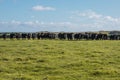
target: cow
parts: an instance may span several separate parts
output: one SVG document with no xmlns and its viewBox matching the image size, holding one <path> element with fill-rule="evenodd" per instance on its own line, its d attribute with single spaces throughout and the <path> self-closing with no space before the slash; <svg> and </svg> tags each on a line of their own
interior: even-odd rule
<svg viewBox="0 0 120 80">
<path fill-rule="evenodd" d="M 36 38 L 36 33 L 32 33 L 32 39 L 35 40 Z"/>
<path fill-rule="evenodd" d="M 27 37 L 27 33 L 22 33 L 22 38 L 24 41 Z"/>
<path fill-rule="evenodd" d="M 15 37 L 15 33 L 10 33 L 10 38 L 12 41 Z"/>
<path fill-rule="evenodd" d="M 37 39 L 40 40 L 41 38 L 41 33 L 37 33 Z"/>
<path fill-rule="evenodd" d="M 68 40 L 74 40 L 74 33 L 67 33 L 67 36 Z"/>
<path fill-rule="evenodd" d="M 20 40 L 21 36 L 21 34 L 20 33 L 16 33 L 16 39 L 19 40 Z"/>
<path fill-rule="evenodd" d="M 31 38 L 31 33 L 28 33 L 27 35 L 27 39 L 30 40 Z"/>
<path fill-rule="evenodd" d="M 4 33 L 3 32 L 2 37 L 5 41 L 7 37 L 7 35 L 8 34 Z"/>
<path fill-rule="evenodd" d="M 59 39 L 63 40 L 67 40 L 67 33 L 59 33 L 58 36 Z"/>
</svg>

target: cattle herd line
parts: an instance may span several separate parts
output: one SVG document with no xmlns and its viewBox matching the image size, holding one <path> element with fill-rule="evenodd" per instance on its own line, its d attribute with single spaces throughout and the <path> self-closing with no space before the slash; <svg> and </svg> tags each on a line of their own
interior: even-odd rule
<svg viewBox="0 0 120 80">
<path fill-rule="evenodd" d="M 120 35 L 115 35 L 111 34 L 113 35 L 109 34 L 101 33 L 97 33 L 91 32 L 93 33 L 86 32 L 82 33 L 82 32 L 77 33 L 63 32 L 36 32 L 34 33 L 0 33 L 0 38 L 4 40 L 8 39 L 13 40 L 13 39 L 22 40 L 31 40 L 29 39 L 33 40 L 38 39 L 38 40 L 43 39 L 53 39 L 68 40 L 120 40 Z"/>
</svg>

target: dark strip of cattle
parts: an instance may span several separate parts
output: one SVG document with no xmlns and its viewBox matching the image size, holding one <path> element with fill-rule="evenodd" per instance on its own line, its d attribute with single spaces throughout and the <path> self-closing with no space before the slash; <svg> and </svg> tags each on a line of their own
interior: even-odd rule
<svg viewBox="0 0 120 80">
<path fill-rule="evenodd" d="M 39 39 L 37 40 L 44 39 L 53 39 L 68 40 L 120 40 L 120 35 L 110 34 L 96 33 L 91 33 L 93 32 L 89 33 L 90 32 L 77 33 L 63 32 L 56 33 L 58 32 L 54 33 L 55 32 L 40 32 L 38 33 L 0 33 L 0 38 L 3 38 L 5 40 L 8 38 L 11 40 L 15 39 L 20 40 L 21 39 L 25 40 L 28 39 L 26 40 L 34 39 L 32 40 Z"/>
</svg>

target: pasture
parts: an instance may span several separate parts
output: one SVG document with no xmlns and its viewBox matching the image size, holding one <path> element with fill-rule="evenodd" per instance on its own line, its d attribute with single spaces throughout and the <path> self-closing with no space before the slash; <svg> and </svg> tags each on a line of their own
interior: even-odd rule
<svg viewBox="0 0 120 80">
<path fill-rule="evenodd" d="M 76 41 L 58 40 L 0 40 L 0 80 L 120 80 L 120 40 L 111 40 L 113 41 L 107 40 L 87 40 Z"/>
</svg>

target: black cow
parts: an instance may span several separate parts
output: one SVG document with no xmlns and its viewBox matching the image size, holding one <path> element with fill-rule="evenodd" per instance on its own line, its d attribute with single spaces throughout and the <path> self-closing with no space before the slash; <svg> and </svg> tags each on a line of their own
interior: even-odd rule
<svg viewBox="0 0 120 80">
<path fill-rule="evenodd" d="M 5 33 L 3 33 L 2 37 L 5 41 L 7 37 L 7 34 Z"/>
<path fill-rule="evenodd" d="M 10 33 L 10 38 L 12 41 L 15 37 L 15 33 Z"/>
<path fill-rule="evenodd" d="M 31 38 L 31 33 L 28 33 L 27 35 L 27 39 L 30 40 Z"/>
<path fill-rule="evenodd" d="M 32 33 L 32 39 L 35 40 L 36 38 L 36 33 Z"/>
<path fill-rule="evenodd" d="M 16 39 L 19 40 L 20 40 L 21 36 L 21 34 L 20 33 L 16 33 Z"/>
<path fill-rule="evenodd" d="M 107 40 L 108 39 L 108 35 L 106 34 L 102 34 L 103 36 L 103 40 Z"/>
<path fill-rule="evenodd" d="M 79 33 L 75 33 L 74 35 L 74 39 L 77 40 L 79 40 Z"/>
<path fill-rule="evenodd" d="M 58 33 L 58 38 L 62 40 L 65 39 L 67 39 L 67 33 Z"/>
<path fill-rule="evenodd" d="M 94 40 L 96 40 L 97 36 L 97 34 L 96 33 L 92 33 L 91 35 L 91 39 Z"/>
<path fill-rule="evenodd" d="M 67 33 L 67 36 L 68 40 L 74 40 L 74 33 Z"/>
<path fill-rule="evenodd" d="M 37 33 L 37 39 L 40 40 L 41 38 L 41 33 Z"/>
<path fill-rule="evenodd" d="M 27 37 L 27 33 L 22 33 L 22 38 L 24 41 Z"/>
</svg>

